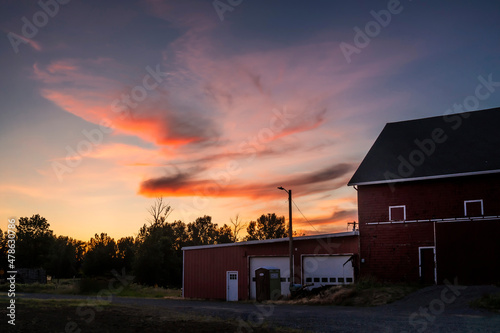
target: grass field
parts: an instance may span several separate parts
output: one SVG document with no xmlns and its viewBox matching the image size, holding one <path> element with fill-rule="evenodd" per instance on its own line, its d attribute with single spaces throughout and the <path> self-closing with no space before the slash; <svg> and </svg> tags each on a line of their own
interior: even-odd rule
<svg viewBox="0 0 500 333">
<path fill-rule="evenodd" d="M 0 323 L 0 332 L 121 332 L 125 333 L 132 332 L 230 332 L 238 332 L 238 322 L 234 320 L 224 320 L 220 318 L 189 314 L 169 309 L 161 309 L 150 307 L 142 307 L 117 305 L 104 302 L 73 300 L 45 300 L 23 299 L 16 302 L 16 323 L 15 327 L 8 325 L 6 320 L 2 319 Z M 264 326 L 255 328 L 253 332 L 297 333 L 297 330 L 282 328 L 273 328 Z M 0 318 L 6 318 L 8 299 L 0 297 Z"/>
<path fill-rule="evenodd" d="M 300 304 L 326 304 L 350 306 L 375 306 L 390 303 L 402 298 L 422 287 L 421 285 L 413 284 L 388 284 L 369 278 L 365 278 L 352 285 L 335 286 L 325 290 L 316 295 L 303 297 L 297 299 L 276 301 L 277 303 Z M 16 284 L 16 292 L 85 295 L 95 295 L 102 291 L 111 292 L 114 296 L 135 297 L 160 298 L 181 298 L 181 290 L 173 288 L 150 287 L 131 283 L 123 286 L 118 283 L 110 284 L 114 280 L 106 279 L 63 279 L 56 281 L 50 281 L 46 284 Z M 6 285 L 0 285 L 0 291 L 7 291 Z"/>
<path fill-rule="evenodd" d="M 69 294 L 80 295 L 92 295 L 104 290 L 110 290 L 115 296 L 139 297 L 170 298 L 181 297 L 181 290 L 177 288 L 167 288 L 143 286 L 133 283 L 122 285 L 113 280 L 107 279 L 62 279 L 57 281 L 50 281 L 46 284 L 35 283 L 31 284 L 16 284 L 16 292 L 29 293 Z M 6 292 L 8 289 L 8 284 L 0 284 L 0 291 Z M 110 287 L 110 282 L 114 282 Z"/>
</svg>

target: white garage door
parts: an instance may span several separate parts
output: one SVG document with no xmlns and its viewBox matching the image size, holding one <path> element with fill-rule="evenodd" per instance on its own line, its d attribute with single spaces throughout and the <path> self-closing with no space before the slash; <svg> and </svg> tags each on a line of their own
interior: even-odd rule
<svg viewBox="0 0 500 333">
<path fill-rule="evenodd" d="M 255 270 L 261 267 L 268 266 L 275 267 L 280 269 L 281 285 L 281 291 L 282 295 L 289 295 L 289 257 L 279 257 L 268 256 L 264 257 L 250 257 L 250 299 L 256 299 L 256 289 L 255 274 Z"/>
<path fill-rule="evenodd" d="M 314 284 L 309 288 L 313 288 L 328 285 L 349 284 L 354 282 L 354 270 L 352 266 L 352 262 L 347 260 L 352 256 L 348 255 L 341 255 L 337 256 L 303 256 L 303 280 L 305 284 Z"/>
</svg>

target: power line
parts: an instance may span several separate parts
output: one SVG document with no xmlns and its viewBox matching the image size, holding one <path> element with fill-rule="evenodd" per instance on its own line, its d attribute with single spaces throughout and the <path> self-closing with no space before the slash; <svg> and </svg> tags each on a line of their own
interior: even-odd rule
<svg viewBox="0 0 500 333">
<path fill-rule="evenodd" d="M 314 226 L 305 216 L 297 205 L 293 199 L 292 198 L 292 202 L 298 210 L 303 217 L 311 226 L 315 231 L 319 233 L 319 229 L 318 231 Z"/>
</svg>

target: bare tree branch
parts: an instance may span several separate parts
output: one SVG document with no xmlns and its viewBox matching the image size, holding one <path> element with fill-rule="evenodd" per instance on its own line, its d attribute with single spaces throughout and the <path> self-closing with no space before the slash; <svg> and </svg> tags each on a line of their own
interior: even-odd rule
<svg viewBox="0 0 500 333">
<path fill-rule="evenodd" d="M 163 202 L 163 197 L 159 197 L 155 199 L 155 203 L 147 210 L 151 217 L 151 218 L 146 219 L 152 224 L 157 224 L 163 222 L 165 222 L 168 216 L 169 216 L 173 209 L 172 208 L 169 204 Z"/>
<path fill-rule="evenodd" d="M 239 214 L 237 214 L 234 220 L 231 218 L 230 217 L 230 222 L 233 226 L 233 235 L 234 237 L 233 242 L 237 242 L 238 240 L 238 233 L 242 230 L 246 228 L 247 224 L 248 223 L 241 223 L 243 222 L 239 220 Z"/>
</svg>

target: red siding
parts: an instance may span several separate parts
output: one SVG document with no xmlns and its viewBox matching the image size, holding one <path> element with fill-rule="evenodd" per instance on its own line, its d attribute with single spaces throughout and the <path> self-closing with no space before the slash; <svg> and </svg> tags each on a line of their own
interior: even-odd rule
<svg viewBox="0 0 500 333">
<path fill-rule="evenodd" d="M 360 235 L 360 256 L 365 262 L 360 264 L 360 275 L 373 275 L 383 279 L 399 281 L 403 280 L 418 281 L 419 277 L 418 262 L 418 246 L 434 246 L 434 222 L 425 222 L 389 224 L 367 224 L 389 221 L 389 206 L 406 205 L 406 221 L 465 217 L 464 200 L 483 200 L 485 216 L 500 216 L 500 174 L 487 175 L 398 183 L 391 185 L 367 185 L 358 187 L 358 207 Z M 500 262 L 498 247 L 494 244 L 498 242 L 493 235 L 498 235 L 499 221 L 489 223 L 473 221 L 448 223 L 436 222 L 437 264 L 438 282 L 461 275 L 464 281 L 488 283 L 493 279 L 484 276 L 478 280 L 467 274 L 474 274 L 478 268 L 473 257 L 477 257 L 479 252 L 484 253 L 486 243 L 497 250 L 490 251 L 485 260 Z M 481 233 L 490 234 L 486 237 L 480 237 Z M 459 242 L 462 250 L 456 252 Z"/>
<path fill-rule="evenodd" d="M 365 261 L 360 264 L 361 275 L 373 275 L 383 280 L 402 281 L 418 281 L 419 277 L 419 247 L 434 245 L 433 228 L 433 222 L 428 222 L 424 223 L 367 225 L 360 229 L 360 241 L 361 245 L 360 254 L 360 258 Z"/>
<path fill-rule="evenodd" d="M 266 243 L 248 245 L 244 243 L 240 245 L 217 247 L 217 246 L 198 249 L 188 249 L 184 251 L 184 297 L 193 298 L 226 299 L 226 271 L 238 271 L 238 291 L 239 299 L 249 299 L 249 278 L 248 265 L 250 256 L 288 256 L 289 246 L 287 241 L 282 242 Z M 301 256 L 305 254 L 358 254 L 358 236 L 346 236 L 344 237 L 337 237 L 314 239 L 294 240 L 294 248 L 298 249 L 294 253 L 294 261 L 296 282 L 300 282 L 301 262 Z"/>
<path fill-rule="evenodd" d="M 436 233 L 437 237 L 436 246 L 438 281 L 443 281 L 446 279 L 450 281 L 457 279 L 459 284 L 496 284 L 500 283 L 500 243 L 498 240 L 500 233 L 500 220 L 492 221 L 474 221 L 454 223 L 438 223 L 436 226 Z"/>
<path fill-rule="evenodd" d="M 358 210 L 360 226 L 368 222 L 376 222 L 389 221 L 389 206 L 406 205 L 406 220 L 464 217 L 464 201 L 469 200 L 484 199 L 484 215 L 500 215 L 500 206 L 498 202 L 500 195 L 500 173 L 480 176 L 451 178 L 436 180 L 406 182 L 402 183 L 358 186 Z"/>
</svg>

